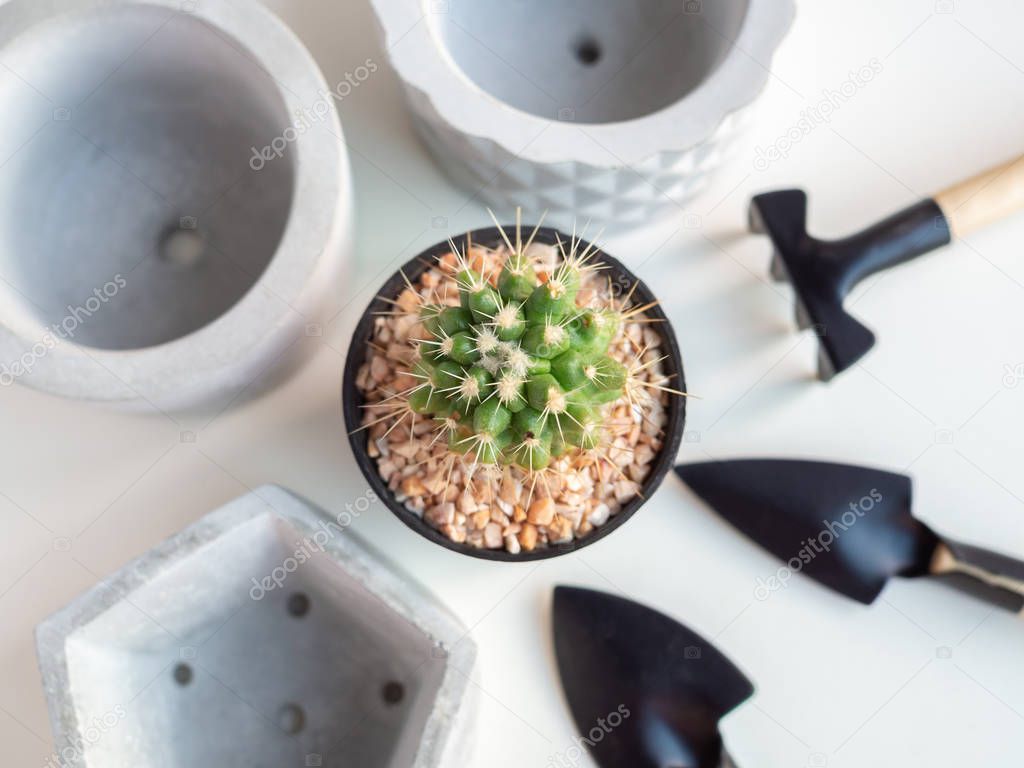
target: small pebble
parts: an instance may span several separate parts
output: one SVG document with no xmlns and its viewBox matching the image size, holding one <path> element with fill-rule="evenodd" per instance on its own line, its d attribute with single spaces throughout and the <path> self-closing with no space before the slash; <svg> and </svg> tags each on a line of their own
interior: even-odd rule
<svg viewBox="0 0 1024 768">
<path fill-rule="evenodd" d="M 462 492 L 459 498 L 459 510 L 467 515 L 476 511 L 478 507 L 477 503 L 470 490 L 466 487 Z"/>
<path fill-rule="evenodd" d="M 383 382 L 391 371 L 384 357 L 376 356 L 371 360 L 370 371 L 371 377 L 378 383 Z"/>
<path fill-rule="evenodd" d="M 538 532 L 536 527 L 529 523 L 525 523 L 522 528 L 517 537 L 522 549 L 529 551 L 533 550 L 537 544 Z"/>
<path fill-rule="evenodd" d="M 426 490 L 419 478 L 415 475 L 411 475 L 403 480 L 401 484 L 401 490 L 403 494 L 409 497 L 416 496 L 422 496 Z"/>
<path fill-rule="evenodd" d="M 502 528 L 498 523 L 490 522 L 484 529 L 484 542 L 486 547 L 490 549 L 497 549 L 503 546 Z"/>
<path fill-rule="evenodd" d="M 573 527 L 571 522 L 566 518 L 560 515 L 556 515 L 547 527 L 548 539 L 550 543 L 564 543 L 572 540 L 573 536 Z"/>
<path fill-rule="evenodd" d="M 428 510 L 424 516 L 425 520 L 436 528 L 440 529 L 444 526 L 453 524 L 455 520 L 455 509 L 454 504 L 448 503 L 443 503 Z"/>
<path fill-rule="evenodd" d="M 607 504 L 603 503 L 599 503 L 590 513 L 587 517 L 587 520 L 592 526 L 599 527 L 609 520 L 610 510 Z"/>
<path fill-rule="evenodd" d="M 536 500 L 531 504 L 527 514 L 527 518 L 530 523 L 535 525 L 546 526 L 551 522 L 555 514 L 555 503 L 552 498 L 547 497 Z"/>
</svg>

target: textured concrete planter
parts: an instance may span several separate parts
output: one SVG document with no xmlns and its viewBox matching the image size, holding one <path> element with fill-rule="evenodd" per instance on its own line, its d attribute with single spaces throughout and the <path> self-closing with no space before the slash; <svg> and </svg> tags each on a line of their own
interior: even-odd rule
<svg viewBox="0 0 1024 768">
<path fill-rule="evenodd" d="M 463 627 L 428 593 L 365 546 L 345 526 L 370 503 L 371 493 L 335 518 L 282 489 L 268 485 L 226 505 L 132 563 L 41 624 L 37 631 L 38 650 L 59 759 L 66 768 L 237 766 L 462 766 L 471 709 L 466 696 L 476 648 Z"/>
<path fill-rule="evenodd" d="M 250 383 L 316 320 L 316 309 L 341 262 L 350 230 L 349 166 L 334 105 L 314 61 L 294 35 L 261 4 L 247 0 L 12 0 L 0 5 L 0 104 L 6 128 L 0 139 L 0 360 L 0 384 L 22 383 L 66 397 L 173 408 L 229 394 Z"/>
<path fill-rule="evenodd" d="M 550 210 L 554 222 L 564 227 L 577 217 L 617 225 L 636 225 L 679 210 L 678 204 L 698 193 L 726 154 L 745 117 L 745 109 L 764 87 L 774 51 L 790 25 L 794 12 L 793 0 L 596 0 L 552 4 L 541 0 L 372 0 L 392 63 L 402 80 L 420 133 L 443 167 L 457 180 L 503 210 L 519 205 L 534 211 Z"/>
</svg>

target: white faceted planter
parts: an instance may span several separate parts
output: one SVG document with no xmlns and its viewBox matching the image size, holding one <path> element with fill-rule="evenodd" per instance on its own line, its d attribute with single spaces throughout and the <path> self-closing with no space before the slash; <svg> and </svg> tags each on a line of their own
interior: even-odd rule
<svg viewBox="0 0 1024 768">
<path fill-rule="evenodd" d="M 11 0 L 0 5 L 0 103 L 5 125 L 0 144 L 0 386 L 19 382 L 54 394 L 109 403 L 170 409 L 228 397 L 250 384 L 318 320 L 317 312 L 344 259 L 351 231 L 349 166 L 337 114 L 315 62 L 290 30 L 254 0 Z"/>
<path fill-rule="evenodd" d="M 504 211 L 518 205 L 536 211 L 549 211 L 555 224 L 565 227 L 586 219 L 616 226 L 635 226 L 678 211 L 679 205 L 698 193 L 724 157 L 746 118 L 745 110 L 764 87 L 774 51 L 788 29 L 794 14 L 793 0 L 595 0 L 552 3 L 541 0 L 372 0 L 392 63 L 403 81 L 418 130 L 445 170 L 465 187 Z"/>
<path fill-rule="evenodd" d="M 468 632 L 430 593 L 363 544 L 348 527 L 352 512 L 334 517 L 280 488 L 267 485 L 211 513 L 87 592 L 37 627 L 37 646 L 59 761 L 66 768 L 249 766 L 253 768 L 361 766 L 432 768 L 465 764 L 474 705 L 469 680 L 477 654 Z"/>
</svg>

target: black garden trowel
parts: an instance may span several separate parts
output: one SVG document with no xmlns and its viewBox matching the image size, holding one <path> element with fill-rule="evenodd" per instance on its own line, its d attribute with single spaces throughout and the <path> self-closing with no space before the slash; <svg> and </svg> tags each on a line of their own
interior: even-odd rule
<svg viewBox="0 0 1024 768">
<path fill-rule="evenodd" d="M 754 687 L 732 663 L 703 638 L 669 617 L 630 600 L 592 590 L 558 586 L 554 596 L 554 638 L 559 673 L 580 737 L 577 749 L 587 748 L 601 768 L 718 768 L 735 765 L 725 752 L 718 726 L 720 719 L 752 695 Z"/>
<path fill-rule="evenodd" d="M 851 465 L 799 460 L 753 459 L 686 464 L 675 467 L 678 475 L 726 520 L 786 563 L 788 573 L 801 572 L 863 603 L 872 603 L 891 577 L 944 576 L 957 586 L 1012 611 L 1024 608 L 1024 564 L 1007 556 L 949 540 L 913 517 L 911 510 L 912 482 L 906 475 Z M 768 591 L 778 587 L 768 582 L 758 587 Z"/>
<path fill-rule="evenodd" d="M 811 236 L 806 229 L 807 195 L 802 189 L 781 190 L 753 196 L 749 210 L 750 231 L 769 236 L 773 246 L 771 273 L 776 280 L 791 282 L 795 293 L 797 323 L 801 329 L 813 328 L 819 339 L 818 377 L 826 381 L 856 363 L 875 343 L 874 333 L 845 311 L 843 301 L 857 283 L 871 274 L 909 260 L 949 243 L 953 237 L 960 237 L 1024 207 L 1024 155 L 914 204 L 862 231 L 842 239 L 826 241 Z"/>
</svg>

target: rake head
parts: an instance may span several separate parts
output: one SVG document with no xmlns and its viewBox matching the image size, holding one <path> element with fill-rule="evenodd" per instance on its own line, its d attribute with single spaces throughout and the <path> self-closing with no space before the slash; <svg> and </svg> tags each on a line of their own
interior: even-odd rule
<svg viewBox="0 0 1024 768">
<path fill-rule="evenodd" d="M 875 344 L 874 333 L 846 312 L 842 305 L 850 286 L 844 284 L 835 248 L 842 244 L 819 240 L 809 235 L 806 229 L 807 195 L 803 190 L 793 189 L 758 195 L 752 199 L 749 211 L 749 224 L 751 232 L 769 235 L 773 245 L 771 274 L 774 279 L 791 283 L 794 289 L 796 321 L 800 329 L 812 328 L 819 340 L 818 357 L 818 377 L 825 381 L 854 364 Z"/>
<path fill-rule="evenodd" d="M 924 200 L 856 234 L 839 240 L 827 241 L 810 236 L 806 229 L 807 194 L 798 188 L 761 194 L 752 198 L 749 210 L 749 227 L 752 232 L 768 235 L 774 245 L 770 272 L 776 280 L 789 282 L 794 287 L 796 321 L 801 329 L 812 328 L 819 340 L 818 377 L 825 381 L 853 365 L 871 349 L 875 341 L 874 333 L 848 313 L 843 306 L 844 299 L 857 283 L 871 273 L 910 259 L 949 242 L 950 233 L 942 212 L 933 200 Z"/>
</svg>

